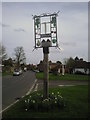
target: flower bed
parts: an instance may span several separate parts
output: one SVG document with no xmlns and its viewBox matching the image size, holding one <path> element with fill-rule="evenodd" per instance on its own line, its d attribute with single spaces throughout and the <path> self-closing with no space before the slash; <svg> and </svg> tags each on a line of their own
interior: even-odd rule
<svg viewBox="0 0 90 120">
<path fill-rule="evenodd" d="M 42 94 L 38 93 L 34 95 L 33 94 L 28 97 L 28 98 L 24 100 L 24 107 L 25 111 L 31 111 L 29 110 L 38 111 L 42 111 L 43 112 L 56 109 L 63 109 L 65 107 L 65 103 L 63 98 L 59 92 L 56 93 L 56 95 L 53 91 L 52 93 L 50 93 L 47 99 L 44 99 Z"/>
</svg>

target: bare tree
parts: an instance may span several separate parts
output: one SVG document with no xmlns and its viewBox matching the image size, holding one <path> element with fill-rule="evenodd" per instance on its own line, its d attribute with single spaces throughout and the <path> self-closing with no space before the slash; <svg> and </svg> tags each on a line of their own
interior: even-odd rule
<svg viewBox="0 0 90 120">
<path fill-rule="evenodd" d="M 3 46 L 2 47 L 2 61 L 6 60 L 7 58 L 6 48 Z"/>
<path fill-rule="evenodd" d="M 4 61 L 5 59 L 6 61 L 7 57 L 6 48 L 5 47 L 1 45 L 1 42 L 0 44 L 0 60 Z"/>
<path fill-rule="evenodd" d="M 15 60 L 18 68 L 19 66 L 20 68 L 20 65 L 26 62 L 26 59 L 23 47 L 17 47 L 14 49 L 15 55 Z"/>
</svg>

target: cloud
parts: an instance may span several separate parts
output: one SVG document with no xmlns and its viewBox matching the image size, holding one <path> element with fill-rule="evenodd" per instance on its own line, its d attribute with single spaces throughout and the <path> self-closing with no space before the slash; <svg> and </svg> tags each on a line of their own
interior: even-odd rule
<svg viewBox="0 0 90 120">
<path fill-rule="evenodd" d="M 14 29 L 14 31 L 19 32 L 27 32 L 22 28 L 16 28 L 18 29 Z"/>
<path fill-rule="evenodd" d="M 10 25 L 6 24 L 4 24 L 0 22 L 0 26 L 5 27 L 10 27 Z"/>
</svg>

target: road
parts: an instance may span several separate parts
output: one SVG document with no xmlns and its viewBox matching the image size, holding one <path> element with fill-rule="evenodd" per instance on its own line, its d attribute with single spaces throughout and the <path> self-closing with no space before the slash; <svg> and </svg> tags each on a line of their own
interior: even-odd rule
<svg viewBox="0 0 90 120">
<path fill-rule="evenodd" d="M 18 76 L 6 76 L 2 78 L 2 111 L 4 109 L 14 102 L 19 98 L 25 95 L 26 94 L 33 84 L 35 80 L 35 73 L 31 71 L 26 71 L 28 72 L 24 72 L 22 75 Z"/>
</svg>

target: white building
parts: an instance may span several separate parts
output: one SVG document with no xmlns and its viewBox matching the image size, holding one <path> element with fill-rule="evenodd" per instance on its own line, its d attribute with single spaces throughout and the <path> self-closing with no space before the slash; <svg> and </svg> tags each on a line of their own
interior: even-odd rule
<svg viewBox="0 0 90 120">
<path fill-rule="evenodd" d="M 80 72 L 84 74 L 90 74 L 90 70 L 87 68 L 88 69 L 82 68 L 75 68 L 74 70 L 73 68 L 73 73 Z"/>
</svg>

